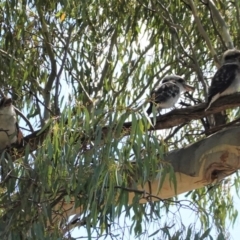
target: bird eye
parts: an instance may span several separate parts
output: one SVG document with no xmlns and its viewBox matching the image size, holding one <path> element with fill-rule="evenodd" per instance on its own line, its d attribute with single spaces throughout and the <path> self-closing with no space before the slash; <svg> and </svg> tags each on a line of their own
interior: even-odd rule
<svg viewBox="0 0 240 240">
<path fill-rule="evenodd" d="M 169 82 L 170 79 L 167 77 L 166 77 L 162 79 L 161 84 Z"/>
<path fill-rule="evenodd" d="M 177 80 L 179 83 L 185 83 L 184 79 L 180 78 Z"/>
<path fill-rule="evenodd" d="M 167 81 L 169 80 L 165 79 L 161 81 L 163 82 L 161 83 L 164 83 L 169 82 Z"/>
</svg>

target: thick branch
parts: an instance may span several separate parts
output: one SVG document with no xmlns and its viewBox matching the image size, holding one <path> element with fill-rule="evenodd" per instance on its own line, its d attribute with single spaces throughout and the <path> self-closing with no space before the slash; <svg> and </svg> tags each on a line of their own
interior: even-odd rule
<svg viewBox="0 0 240 240">
<path fill-rule="evenodd" d="M 200 119 L 209 115 L 217 113 L 227 109 L 236 107 L 240 106 L 240 92 L 232 95 L 226 96 L 221 98 L 212 104 L 211 108 L 205 113 L 205 108 L 207 107 L 207 103 L 203 103 L 190 107 L 182 109 L 177 109 L 170 112 L 164 115 L 157 117 L 156 125 L 154 127 L 150 127 L 147 131 L 154 131 L 162 129 L 166 129 L 183 124 L 189 123 L 191 120 L 195 120 Z M 41 145 L 45 138 L 48 133 L 48 129 L 47 129 L 40 134 L 39 135 L 40 130 L 36 131 L 29 135 L 24 138 L 25 146 L 29 143 L 30 147 L 30 152 L 34 151 Z M 15 149 L 15 150 L 11 152 L 12 160 L 15 160 L 25 155 L 24 147 Z M 125 135 L 129 135 L 132 124 L 131 122 L 127 122 L 123 124 L 123 131 Z M 110 129 L 106 126 L 102 130 L 104 134 L 107 134 L 109 130 L 114 130 Z"/>
<path fill-rule="evenodd" d="M 168 174 L 162 179 L 161 171 L 157 174 L 153 180 L 148 182 L 143 186 L 136 186 L 131 181 L 124 191 L 128 191 L 129 197 L 129 202 L 131 203 L 136 193 L 141 196 L 141 202 L 152 201 L 158 201 L 161 199 L 166 199 L 190 190 L 200 188 L 204 186 L 215 182 L 233 173 L 240 168 L 240 127 L 234 127 L 219 132 L 213 135 L 187 147 L 170 153 L 163 159 L 159 159 L 159 164 L 163 160 L 171 165 L 175 174 L 177 184 L 176 191 L 173 182 L 170 182 L 170 175 Z M 206 103 L 184 109 L 175 110 L 158 118 L 155 130 L 172 127 L 181 124 L 186 123 L 194 119 L 198 119 L 206 116 L 229 108 L 240 106 L 240 92 L 218 99 L 206 113 L 205 111 Z M 52 219 L 56 220 L 63 217 L 66 219 L 73 214 L 82 212 L 81 206 L 75 209 L 75 199 L 69 202 L 61 201 L 53 207 Z M 25 143 L 29 143 L 29 150 L 33 151 L 37 149 L 45 139 L 47 134 L 51 134 L 47 128 L 46 130 L 39 134 L 40 131 L 35 132 L 24 138 Z M 14 159 L 24 155 L 24 148 L 12 152 L 11 154 Z M 131 123 L 124 123 L 125 131 L 131 127 Z M 134 174 L 129 178 L 137 182 Z M 162 188 L 159 190 L 159 184 L 162 180 Z M 102 130 L 109 131 L 107 127 Z M 165 168 L 159 167 L 159 171 Z M 63 213 L 59 216 L 59 210 Z M 115 188 L 122 188 L 120 185 Z"/>
<path fill-rule="evenodd" d="M 155 200 L 170 198 L 181 193 L 195 189 L 197 189 L 221 180 L 225 177 L 230 175 L 240 169 L 240 127 L 235 127 L 223 130 L 213 135 L 185 148 L 169 153 L 164 160 L 172 165 L 175 175 L 177 184 L 176 189 L 176 193 L 175 191 L 173 182 L 171 183 L 169 179 L 169 174 L 164 178 L 162 187 L 159 191 L 159 184 L 161 181 L 161 175 L 157 175 L 155 179 L 149 184 L 147 182 L 143 188 L 139 186 L 137 190 L 143 190 L 147 193 L 151 194 L 151 197 L 156 196 Z M 135 196 L 132 192 L 130 199 Z M 142 200 L 146 203 L 146 198 Z"/>
<path fill-rule="evenodd" d="M 240 106 L 240 93 L 236 93 L 236 94 L 231 95 L 220 98 L 219 100 L 214 103 L 209 110 L 205 112 L 205 108 L 207 107 L 207 103 L 202 103 L 191 107 L 180 109 L 176 109 L 166 114 L 157 117 L 156 124 L 155 126 L 148 129 L 148 131 L 152 131 L 171 128 L 178 125 L 190 122 L 191 120 L 195 120 L 203 118 L 211 114 L 214 114 L 230 108 L 232 108 Z M 125 131 L 131 128 L 131 122 L 127 122 L 123 125 Z M 107 128 L 107 127 L 103 128 L 106 132 Z M 128 133 L 125 134 L 128 135 Z"/>
<path fill-rule="evenodd" d="M 144 203 L 150 201 L 157 201 L 170 198 L 179 194 L 206 186 L 217 182 L 237 171 L 240 167 L 240 127 L 235 127 L 223 130 L 200 141 L 179 150 L 173 151 L 166 155 L 164 159 L 159 159 L 160 166 L 159 170 L 152 180 L 147 182 L 143 187 L 140 184 L 136 187 L 138 180 L 135 173 L 130 174 L 129 179 L 132 179 L 127 187 L 117 186 L 114 188 L 121 189 L 128 192 L 128 197 L 129 203 L 132 203 L 136 194 L 140 197 L 140 203 Z M 81 214 L 83 210 L 81 206 L 74 209 L 75 203 L 74 198 L 69 204 L 64 200 L 55 206 L 57 210 L 64 213 L 63 216 L 66 219 L 73 214 Z M 172 181 L 169 173 L 168 172 L 164 178 L 164 174 L 161 174 L 164 169 L 161 164 L 162 160 L 173 168 L 176 180 L 176 187 Z M 56 220 L 62 217 L 57 214 L 52 214 L 53 218 Z M 160 183 L 163 186 L 159 189 Z M 71 225 L 71 222 L 67 224 Z"/>
</svg>

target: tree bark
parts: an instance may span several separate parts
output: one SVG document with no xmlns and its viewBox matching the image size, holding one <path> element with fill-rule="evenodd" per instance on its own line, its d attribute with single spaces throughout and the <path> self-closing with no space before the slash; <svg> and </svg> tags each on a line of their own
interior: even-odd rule
<svg viewBox="0 0 240 240">
<path fill-rule="evenodd" d="M 162 129 L 166 129 L 171 128 L 177 126 L 181 124 L 188 123 L 192 120 L 195 120 L 203 118 L 213 114 L 218 113 L 227 109 L 228 109 L 240 106 L 240 93 L 236 93 L 234 94 L 222 97 L 212 104 L 212 105 L 206 112 L 205 109 L 206 109 L 208 104 L 207 103 L 203 103 L 185 108 L 177 109 L 176 109 L 165 114 L 157 117 L 155 126 L 149 128 L 148 131 L 154 131 Z M 131 122 L 126 122 L 123 126 L 125 134 L 126 135 L 128 135 L 131 128 L 132 124 Z M 105 133 L 108 131 L 108 127 L 102 128 Z M 218 130 L 219 130 L 224 126 L 217 126 Z M 211 129 L 212 131 L 215 129 Z"/>
<path fill-rule="evenodd" d="M 149 201 L 158 201 L 170 198 L 182 193 L 203 187 L 207 185 L 216 183 L 235 172 L 240 168 L 240 127 L 230 127 L 232 128 L 222 130 L 198 142 L 181 149 L 173 151 L 167 154 L 164 159 L 160 159 L 160 163 L 163 160 L 171 165 L 175 174 L 176 182 L 176 187 L 170 179 L 170 173 L 167 174 L 164 180 L 160 174 L 156 174 L 152 181 L 147 182 L 144 186 L 133 187 L 133 184 L 129 182 L 129 186 L 127 187 L 116 186 L 117 189 L 122 189 L 129 192 L 129 204 L 131 204 L 136 193 L 141 196 L 140 203 L 145 203 Z M 61 215 L 56 214 L 52 214 L 54 220 L 64 216 L 66 219 L 73 214 L 81 214 L 82 210 L 81 207 L 74 209 L 75 203 L 73 199 L 69 204 L 63 200 L 58 204 L 54 208 L 56 212 L 61 212 Z M 133 175 L 128 178 L 137 182 L 136 175 Z M 75 226 L 75 224 L 70 221 L 67 227 Z M 159 186 L 162 181 L 162 186 L 159 190 Z M 159 170 L 163 170 L 160 167 Z"/>
<path fill-rule="evenodd" d="M 138 190 L 143 190 L 146 196 L 150 194 L 152 200 L 166 199 L 185 192 L 200 188 L 219 181 L 237 171 L 240 167 L 240 127 L 231 127 L 231 128 L 222 130 L 202 140 L 187 147 L 172 152 L 166 155 L 164 161 L 169 162 L 173 168 L 175 175 L 177 184 L 175 192 L 173 181 L 172 183 L 169 179 L 169 173 L 165 178 L 161 189 L 159 191 L 159 183 L 162 181 L 160 176 L 156 176 L 155 180 L 150 183 L 145 184 L 144 189 L 139 186 Z M 130 202 L 133 195 L 131 193 Z M 145 198 L 142 202 L 146 202 Z"/>
</svg>

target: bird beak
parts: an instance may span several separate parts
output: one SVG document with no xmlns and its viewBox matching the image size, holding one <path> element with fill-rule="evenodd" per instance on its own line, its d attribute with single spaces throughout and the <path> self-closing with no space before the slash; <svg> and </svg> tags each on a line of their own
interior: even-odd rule
<svg viewBox="0 0 240 240">
<path fill-rule="evenodd" d="M 184 83 L 184 87 L 186 91 L 192 91 L 192 93 L 195 89 L 195 88 L 189 85 L 185 84 Z"/>
</svg>

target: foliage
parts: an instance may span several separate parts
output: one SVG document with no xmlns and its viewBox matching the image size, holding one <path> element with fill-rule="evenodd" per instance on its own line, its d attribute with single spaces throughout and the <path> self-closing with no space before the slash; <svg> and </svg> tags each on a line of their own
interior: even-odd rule
<svg viewBox="0 0 240 240">
<path fill-rule="evenodd" d="M 186 125 L 164 131 L 146 132 L 151 124 L 143 112 L 149 100 L 149 92 L 161 77 L 173 73 L 184 76 L 187 81 L 196 88 L 194 95 L 185 95 L 183 101 L 187 104 L 192 105 L 205 101 L 210 78 L 220 63 L 220 54 L 231 46 L 239 47 L 240 7 L 238 1 L 220 0 L 213 1 L 175 0 L 170 1 L 124 0 L 52 1 L 28 0 L 10 1 L 2 0 L 0 4 L 0 48 L 1 79 L 0 86 L 3 93 L 12 97 L 16 105 L 30 121 L 35 131 L 41 128 L 47 128 L 47 133 L 43 142 L 39 143 L 38 149 L 32 153 L 25 145 L 25 156 L 15 162 L 9 158 L 10 177 L 1 182 L 0 202 L 1 206 L 0 231 L 4 239 L 59 239 L 64 236 L 70 239 L 69 230 L 76 226 L 85 228 L 89 239 L 93 228 L 99 236 L 112 235 L 111 227 L 121 215 L 131 219 L 131 233 L 139 237 L 143 232 L 142 224 L 145 220 L 150 223 L 168 213 L 172 207 L 182 201 L 176 199 L 157 202 L 145 204 L 138 204 L 145 197 L 141 191 L 136 191 L 133 202 L 129 203 L 130 186 L 143 185 L 156 175 L 158 167 L 162 166 L 162 176 L 171 171 L 171 167 L 161 160 L 165 152 L 186 146 L 205 137 L 206 127 L 201 120 L 195 120 Z M 181 225 L 173 234 L 170 230 L 170 223 L 162 224 L 152 237 L 158 234 L 165 234 L 166 239 L 180 239 L 185 235 L 189 239 L 202 239 L 210 235 L 211 224 L 215 225 L 221 239 L 222 234 L 226 234 L 225 219 L 229 218 L 234 222 L 237 214 L 233 207 L 229 188 L 225 188 L 227 199 L 221 192 L 222 185 L 206 194 L 206 189 L 194 191 L 188 195 L 198 212 L 204 231 L 195 231 L 191 226 L 185 231 Z M 71 213 L 80 213 L 76 221 L 77 225 L 68 225 L 63 205 L 72 202 L 77 210 Z M 29 127 L 22 118 L 19 125 L 24 129 L 24 135 L 30 134 Z M 132 129 L 121 131 L 125 121 L 132 121 Z M 172 184 L 176 185 L 173 172 L 171 174 Z M 146 210 L 150 205 L 151 211 Z"/>
</svg>

